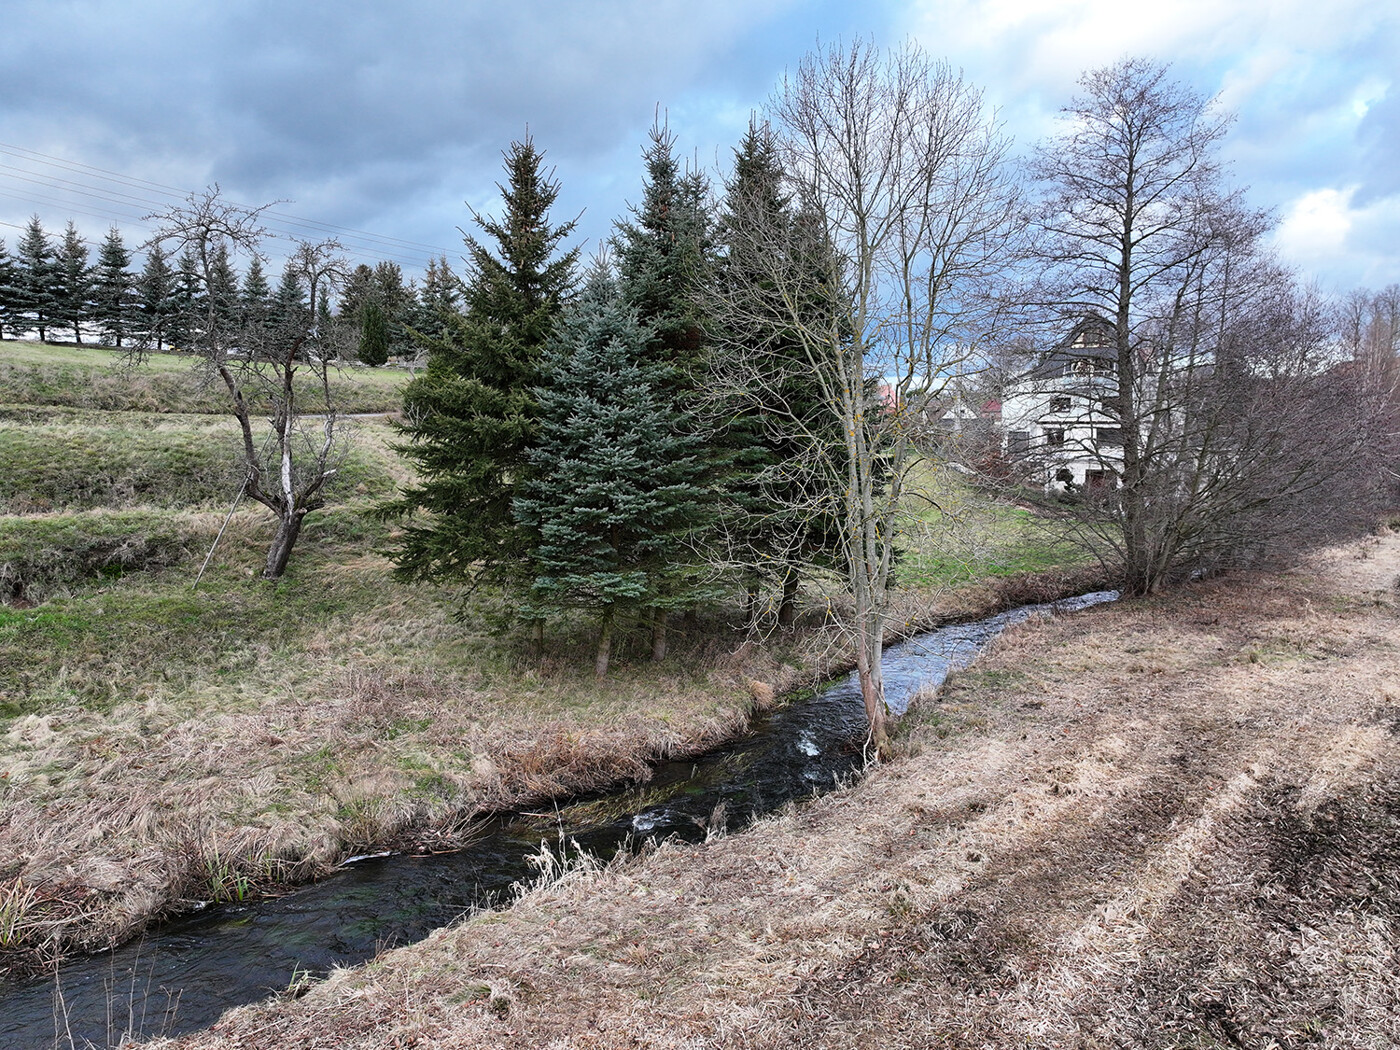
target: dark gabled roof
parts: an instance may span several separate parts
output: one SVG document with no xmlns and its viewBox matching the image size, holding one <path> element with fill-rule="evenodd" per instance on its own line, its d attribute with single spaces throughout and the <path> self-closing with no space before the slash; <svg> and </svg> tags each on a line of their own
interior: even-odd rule
<svg viewBox="0 0 1400 1050">
<path fill-rule="evenodd" d="M 1113 344 L 1114 327 L 1104 318 L 1095 314 L 1086 314 L 1069 332 L 1064 339 L 1048 350 L 1037 364 L 1019 377 L 1019 381 L 1056 378 L 1062 375 L 1066 364 L 1077 361 L 1098 361 L 1116 364 L 1117 352 Z"/>
</svg>

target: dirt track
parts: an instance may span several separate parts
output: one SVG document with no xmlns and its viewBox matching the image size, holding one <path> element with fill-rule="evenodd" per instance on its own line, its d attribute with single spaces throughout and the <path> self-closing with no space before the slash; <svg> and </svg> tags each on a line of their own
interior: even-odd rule
<svg viewBox="0 0 1400 1050">
<path fill-rule="evenodd" d="M 1231 579 L 1019 629 L 920 711 L 903 744 L 911 754 L 858 785 L 708 847 L 669 846 L 603 871 L 577 871 L 517 904 L 323 982 L 302 999 L 241 1010 L 187 1043 L 203 1047 L 933 1047 L 1390 1047 L 1400 1044 L 1400 536 L 1388 535 L 1319 558 L 1300 572 L 1250 581 Z"/>
</svg>

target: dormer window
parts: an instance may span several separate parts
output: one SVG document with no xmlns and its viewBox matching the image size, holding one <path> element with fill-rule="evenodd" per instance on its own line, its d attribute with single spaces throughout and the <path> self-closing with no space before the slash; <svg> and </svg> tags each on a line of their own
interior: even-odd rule
<svg viewBox="0 0 1400 1050">
<path fill-rule="evenodd" d="M 1072 406 L 1072 399 L 1068 396 L 1056 396 L 1051 398 L 1049 407 L 1049 411 L 1053 413 L 1065 413 L 1070 411 Z"/>
</svg>

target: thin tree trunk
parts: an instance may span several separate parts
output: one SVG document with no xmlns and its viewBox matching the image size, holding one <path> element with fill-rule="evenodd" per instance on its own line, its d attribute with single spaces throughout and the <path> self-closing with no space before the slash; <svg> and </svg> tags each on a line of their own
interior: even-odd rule
<svg viewBox="0 0 1400 1050">
<path fill-rule="evenodd" d="M 796 601 L 799 581 L 796 571 L 789 568 L 783 582 L 782 596 L 778 614 L 778 622 L 781 627 L 787 628 L 794 625 L 796 610 Z"/>
<path fill-rule="evenodd" d="M 652 662 L 660 662 L 665 659 L 667 651 L 667 631 L 669 612 L 663 608 L 654 611 L 653 622 L 652 653 Z"/>
<path fill-rule="evenodd" d="M 278 529 L 268 553 L 263 575 L 265 579 L 278 579 L 283 575 L 304 520 L 304 515 L 299 511 L 281 516 Z"/>
<path fill-rule="evenodd" d="M 544 650 L 544 624 L 542 620 L 534 620 L 531 625 L 531 639 L 534 652 L 537 657 L 543 656 Z"/>
<path fill-rule="evenodd" d="M 760 590 L 757 581 L 751 581 L 747 586 L 744 610 L 746 627 L 753 630 L 757 625 L 759 606 L 759 598 Z"/>
<path fill-rule="evenodd" d="M 603 613 L 595 662 L 595 677 L 599 679 L 606 677 L 609 663 L 613 628 L 614 612 L 612 605 L 607 605 Z"/>
<path fill-rule="evenodd" d="M 882 762 L 889 760 L 893 753 L 887 726 L 887 709 L 883 694 L 881 640 L 870 636 L 867 625 L 863 625 L 859 632 L 857 661 L 858 675 L 865 710 L 869 725 L 870 739 L 875 748 L 877 759 Z"/>
</svg>

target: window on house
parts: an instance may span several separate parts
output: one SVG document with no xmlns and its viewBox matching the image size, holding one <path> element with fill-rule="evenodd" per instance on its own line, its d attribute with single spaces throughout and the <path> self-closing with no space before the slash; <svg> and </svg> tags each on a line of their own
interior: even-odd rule
<svg viewBox="0 0 1400 1050">
<path fill-rule="evenodd" d="M 1018 457 L 1027 455 L 1030 449 L 1030 432 L 1022 430 L 1014 430 L 1008 433 L 1007 451 L 1011 457 Z"/>
<path fill-rule="evenodd" d="M 1095 439 L 1100 445 L 1109 446 L 1122 446 L 1124 441 L 1124 434 L 1122 428 L 1099 427 L 1095 433 Z"/>
<path fill-rule="evenodd" d="M 1065 430 L 1061 428 L 1046 429 L 1046 443 L 1050 446 L 1062 446 L 1065 442 Z"/>
<path fill-rule="evenodd" d="M 1068 396 L 1056 396 L 1051 398 L 1050 402 L 1049 411 L 1056 413 L 1061 413 L 1070 411 L 1072 403 L 1072 399 Z"/>
</svg>

